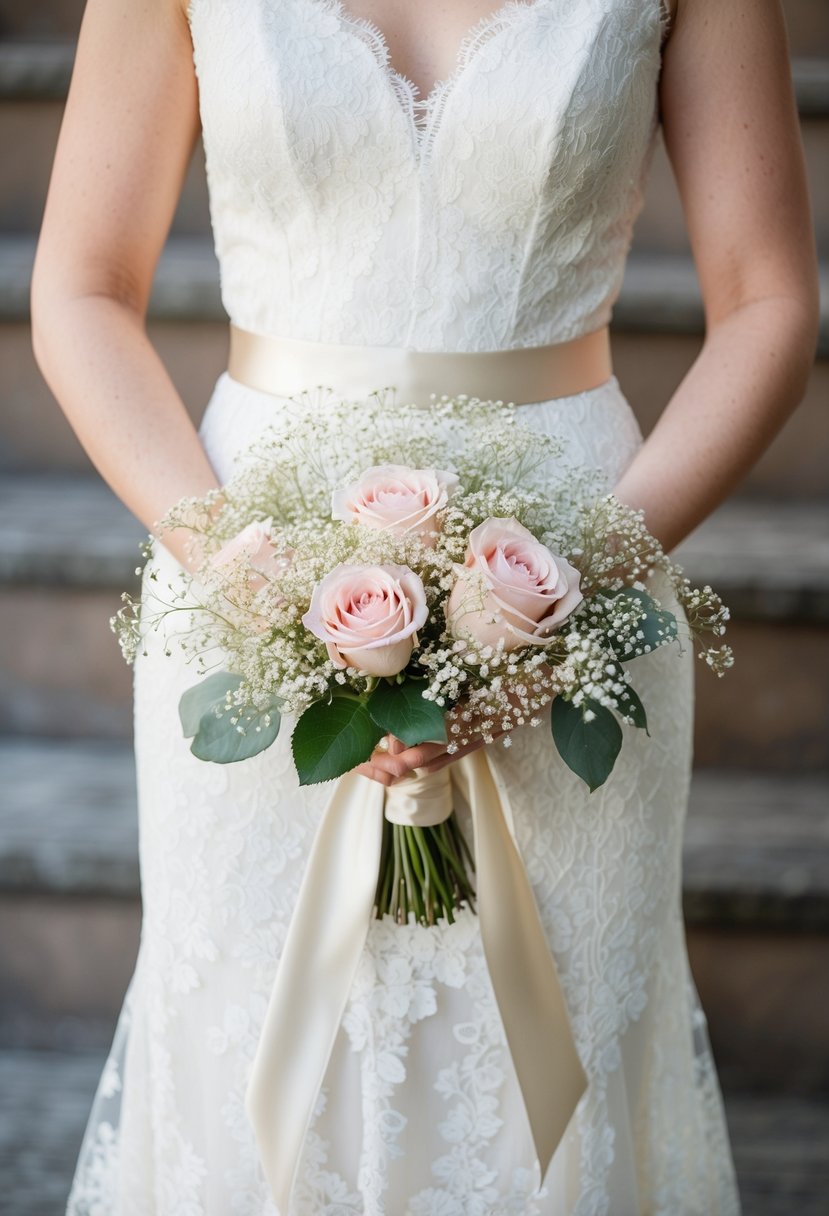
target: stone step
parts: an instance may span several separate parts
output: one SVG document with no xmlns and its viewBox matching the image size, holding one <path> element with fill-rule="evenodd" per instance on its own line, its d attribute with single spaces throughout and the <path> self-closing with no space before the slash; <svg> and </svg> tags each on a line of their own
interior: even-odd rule
<svg viewBox="0 0 829 1216">
<path fill-rule="evenodd" d="M 49 40 L 75 38 L 79 29 L 85 0 L 40 0 L 35 4 L 23 4 L 18 0 L 0 0 L 0 38 L 11 40 Z M 805 56 L 829 56 L 829 13 L 823 0 L 782 0 L 792 54 Z"/>
<path fill-rule="evenodd" d="M 688 259 L 639 254 L 631 258 L 612 324 L 614 366 L 617 376 L 646 435 L 699 353 L 702 340 L 702 312 L 694 270 Z M 28 296 L 33 244 L 29 238 L 0 238 L 0 363 L 6 371 L 0 391 L 0 470 L 91 472 L 91 465 L 35 365 L 28 322 Z M 169 242 L 157 271 L 149 332 L 195 422 L 199 420 L 227 357 L 227 331 L 218 291 L 218 269 L 209 243 L 180 237 Z M 741 493 L 776 496 L 829 496 L 829 412 L 824 408 L 829 395 L 829 269 L 824 274 L 824 316 L 821 341 L 822 356 L 815 365 L 803 400 L 740 488 Z"/>
<path fill-rule="evenodd" d="M 137 591 L 138 542 L 146 534 L 100 479 L 11 476 L 0 477 L 0 731 L 77 736 L 128 737 L 131 729 L 131 671 L 125 664 L 108 624 L 124 590 Z M 745 501 L 735 499 L 721 506 L 674 554 L 693 582 L 711 582 L 735 614 L 728 628 L 737 660 L 733 669 L 720 681 L 700 665 L 697 670 L 697 747 L 700 764 L 766 768 L 829 767 L 829 503 Z"/>
<path fill-rule="evenodd" d="M 134 756 L 132 742 L 94 739 L 63 740 L 0 737 L 0 769 L 3 775 L 4 800 L 0 810 L 0 890 L 5 898 L 12 894 L 137 901 L 139 897 L 138 838 Z"/>
<path fill-rule="evenodd" d="M 79 29 L 86 0 L 41 0 L 36 4 L 21 4 L 13 0 L 0 0 L 0 38 L 12 40 L 42 39 L 47 40 L 76 38 Z"/>
<path fill-rule="evenodd" d="M 38 0 L 38 4 L 22 4 L 17 0 L 0 0 L 0 39 L 15 41 L 69 39 L 76 38 L 86 0 Z M 782 0 L 792 55 L 810 57 L 829 56 L 829 12 L 822 0 Z"/>
<path fill-rule="evenodd" d="M 829 774 L 763 774 L 696 768 L 693 777 L 684 849 L 684 905 L 687 924 L 829 933 Z M 138 900 L 139 893 L 138 846 L 134 756 L 131 742 L 88 739 L 69 740 L 0 736 L 0 768 L 3 774 L 4 802 L 0 809 L 0 892 L 5 895 Z"/>
<path fill-rule="evenodd" d="M 829 773 L 786 777 L 697 769 L 694 775 L 684 847 L 684 906 L 691 963 L 718 1063 L 732 1084 L 790 1085 L 813 1090 L 829 1085 L 829 1050 L 823 1013 L 829 998 Z M 0 738 L 0 763 L 6 795 L 0 817 L 0 1040 L 5 1046 L 105 1046 L 136 960 L 140 930 L 134 764 L 131 745 L 85 740 L 71 741 Z M 792 994 L 808 985 L 809 1001 L 792 1001 Z"/>
<path fill-rule="evenodd" d="M 0 130 L 0 160 L 5 167 L 0 197 L 0 231 L 36 232 L 42 213 L 74 51 L 72 43 L 0 43 L 0 98 L 4 120 Z M 791 69 L 801 118 L 802 137 L 807 162 L 817 242 L 823 256 L 829 256 L 829 77 L 829 54 L 820 60 L 811 49 L 809 58 L 795 58 Z M 660 139 L 652 167 L 644 210 L 637 220 L 633 249 L 686 252 L 690 251 L 683 212 L 670 164 Z M 176 233 L 209 235 L 210 227 L 202 145 L 195 150 L 172 228 Z"/>
<path fill-rule="evenodd" d="M 104 1051 L 68 1052 L 19 1050 L 0 1052 L 0 1190 L 15 1216 L 62 1216 L 89 1113 L 106 1057 Z M 825 1097 L 791 1096 L 729 1089 L 724 1094 L 726 1114 L 745 1216 L 823 1216 L 829 1175 L 824 1148 L 829 1132 L 829 1104 Z"/>
</svg>

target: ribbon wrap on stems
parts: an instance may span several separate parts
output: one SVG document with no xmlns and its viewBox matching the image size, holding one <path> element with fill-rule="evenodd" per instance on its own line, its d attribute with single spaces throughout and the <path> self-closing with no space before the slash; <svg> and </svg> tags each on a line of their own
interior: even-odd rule
<svg viewBox="0 0 829 1216">
<path fill-rule="evenodd" d="M 485 956 L 543 1177 L 588 1082 L 576 1051 L 555 964 L 549 951 L 530 884 L 514 838 L 513 818 L 506 791 L 484 747 L 431 774 L 421 772 L 388 788 L 353 771 L 340 777 L 324 810 L 313 843 L 273 985 L 246 1092 L 245 1106 L 257 1139 L 262 1164 L 280 1216 L 287 1216 L 290 1196 L 303 1145 L 372 919 L 380 858 L 384 811 L 393 821 L 425 825 L 442 822 L 452 811 L 452 784 L 456 785 L 470 809 L 474 831 L 476 901 Z"/>
</svg>

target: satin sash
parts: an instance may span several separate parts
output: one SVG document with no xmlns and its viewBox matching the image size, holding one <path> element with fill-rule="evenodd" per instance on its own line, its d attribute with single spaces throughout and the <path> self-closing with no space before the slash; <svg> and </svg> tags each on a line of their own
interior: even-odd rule
<svg viewBox="0 0 829 1216">
<path fill-rule="evenodd" d="M 507 793 L 484 747 L 431 775 L 419 773 L 413 782 L 387 787 L 352 771 L 339 778 L 324 809 L 309 856 L 272 989 L 245 1096 L 246 1111 L 254 1129 L 263 1166 L 280 1216 L 287 1216 L 289 1200 L 302 1149 L 372 918 L 379 866 L 384 808 L 388 797 L 390 816 L 398 822 L 426 807 L 426 819 L 437 823 L 451 811 L 453 788 L 463 796 L 471 813 L 474 835 L 476 902 L 485 956 L 543 1178 L 587 1083 L 574 1043 L 566 1005 L 526 872 L 515 841 L 512 814 Z"/>
<path fill-rule="evenodd" d="M 255 333 L 230 324 L 229 377 L 260 391 L 289 397 L 316 386 L 330 386 L 344 397 L 359 399 L 386 387 L 395 387 L 397 403 L 430 406 L 430 394 L 456 396 L 461 394 L 518 405 L 572 395 L 597 387 L 609 379 L 613 371 L 607 326 L 569 341 L 538 346 L 472 352 L 428 351 L 399 347 L 336 344 Z"/>
</svg>

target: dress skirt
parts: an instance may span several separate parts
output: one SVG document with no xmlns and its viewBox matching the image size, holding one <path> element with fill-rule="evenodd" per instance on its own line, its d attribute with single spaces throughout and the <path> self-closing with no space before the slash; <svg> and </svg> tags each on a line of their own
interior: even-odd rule
<svg viewBox="0 0 829 1216">
<path fill-rule="evenodd" d="M 509 789 L 517 838 L 568 1005 L 576 1046 L 589 1082 L 540 1190 L 530 1134 L 472 911 L 438 928 L 373 921 L 300 1160 L 290 1216 L 736 1216 L 739 1204 L 722 1101 L 705 1019 L 689 969 L 681 904 L 682 843 L 692 759 L 695 655 L 687 636 L 633 661 L 636 688 L 647 708 L 650 734 L 623 725 L 624 743 L 612 775 L 594 794 L 563 763 L 550 740 L 548 709 L 540 726 L 517 728 L 508 749 L 496 741 L 489 750 Z M 269 750 L 238 764 L 219 765 L 196 760 L 181 732 L 177 701 L 200 677 L 174 639 L 188 614 L 176 612 L 147 634 L 134 664 L 134 717 L 143 918 L 138 955 L 92 1107 L 67 1209 L 68 1216 L 276 1216 L 244 1105 L 246 1086 L 269 995 L 310 847 L 331 786 L 299 787 L 291 758 L 289 721 Z M 633 410 L 615 378 L 578 395 L 520 406 L 520 418 L 541 432 L 560 434 L 578 458 L 605 471 L 610 490 L 643 441 Z M 264 427 L 290 427 L 297 400 L 265 395 L 224 375 L 217 382 L 198 432 L 220 481 L 227 480 Z M 182 567 L 158 542 L 142 576 L 142 601 L 171 601 Z M 652 588 L 684 622 L 682 609 L 656 575 Z"/>
</svg>

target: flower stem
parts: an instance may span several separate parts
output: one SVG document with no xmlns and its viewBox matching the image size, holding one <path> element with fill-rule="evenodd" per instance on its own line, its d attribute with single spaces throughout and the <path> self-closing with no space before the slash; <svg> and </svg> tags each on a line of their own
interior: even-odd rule
<svg viewBox="0 0 829 1216">
<path fill-rule="evenodd" d="M 438 826 L 424 828 L 394 824 L 384 820 L 380 865 L 376 890 L 374 914 L 379 917 L 388 914 L 399 923 L 406 923 L 411 912 L 420 924 L 434 925 L 440 915 L 452 924 L 456 914 L 464 905 L 474 910 L 474 887 L 471 877 L 474 867 L 471 853 L 454 814 Z"/>
<path fill-rule="evenodd" d="M 401 870 L 401 854 L 399 838 L 392 825 L 393 849 L 394 861 L 393 868 L 391 897 L 388 910 L 395 920 L 399 920 L 399 910 L 400 888 L 403 881 Z"/>
<path fill-rule="evenodd" d="M 395 835 L 400 841 L 399 847 L 401 855 L 403 870 L 405 878 L 405 903 L 403 923 L 408 922 L 408 915 L 410 911 L 415 911 L 416 917 L 420 920 L 420 914 L 417 907 L 416 891 L 409 859 L 409 852 L 404 832 L 400 825 L 394 824 Z"/>
</svg>

